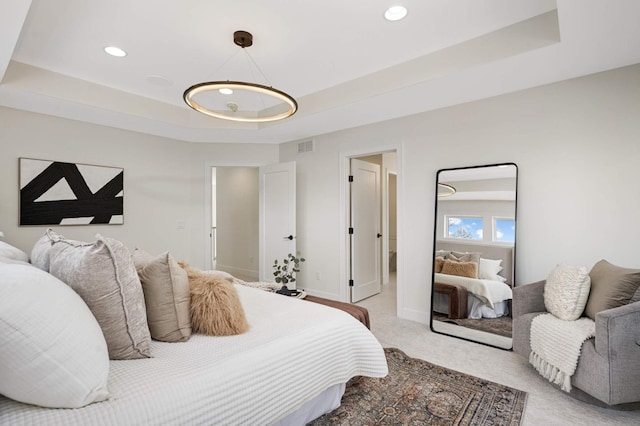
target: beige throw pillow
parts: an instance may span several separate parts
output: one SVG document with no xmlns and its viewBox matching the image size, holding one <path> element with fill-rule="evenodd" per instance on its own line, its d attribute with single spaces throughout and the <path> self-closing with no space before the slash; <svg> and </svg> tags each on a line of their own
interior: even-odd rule
<svg viewBox="0 0 640 426">
<path fill-rule="evenodd" d="M 640 287 L 640 269 L 623 268 L 612 264 L 605 260 L 602 260 L 595 264 L 589 274 L 591 278 L 591 293 L 588 300 L 585 311 L 586 315 L 594 320 L 597 313 L 603 310 L 609 309 L 621 306 L 630 302 Z"/>
<path fill-rule="evenodd" d="M 443 263 L 442 269 L 441 273 L 449 275 L 453 275 L 471 278 L 477 278 L 478 268 L 478 264 L 474 262 L 461 262 L 453 261 L 445 259 Z"/>
<path fill-rule="evenodd" d="M 435 258 L 435 273 L 442 273 L 442 268 L 445 261 L 444 257 L 441 257 L 439 256 Z"/>
<path fill-rule="evenodd" d="M 187 341 L 191 335 L 190 304 L 190 290 L 187 272 L 181 268 L 169 252 L 164 253 L 155 257 L 141 250 L 135 249 L 133 257 L 143 290 L 149 327 L 152 338 L 163 342 L 180 342 Z"/>
<path fill-rule="evenodd" d="M 64 282 L 77 292 L 87 305 L 100 325 L 106 341 L 110 359 L 116 360 L 146 358 L 151 356 L 150 349 L 150 337 L 142 288 L 129 250 L 119 241 L 97 235 L 94 243 L 80 243 L 62 239 L 54 243 L 49 252 L 50 266 L 50 273 Z"/>
<path fill-rule="evenodd" d="M 249 330 L 249 325 L 237 291 L 230 279 L 218 275 L 208 274 L 186 265 L 181 264 L 187 270 L 191 291 L 191 318 L 193 332 L 216 336 L 224 336 L 240 334 Z"/>
<path fill-rule="evenodd" d="M 544 288 L 544 301 L 546 310 L 561 320 L 570 321 L 578 319 L 583 313 L 588 299 L 591 286 L 591 282 L 588 271 L 586 267 L 578 267 L 561 264 L 555 267 L 548 276 Z"/>
</svg>

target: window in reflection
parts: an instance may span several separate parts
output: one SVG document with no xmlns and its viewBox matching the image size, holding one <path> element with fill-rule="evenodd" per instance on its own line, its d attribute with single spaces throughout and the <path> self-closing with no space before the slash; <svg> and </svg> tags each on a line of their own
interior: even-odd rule
<svg viewBox="0 0 640 426">
<path fill-rule="evenodd" d="M 447 232 L 445 236 L 446 238 L 450 238 L 474 240 L 483 240 L 483 219 L 480 217 L 447 216 L 446 216 L 447 226 L 446 228 Z"/>
<path fill-rule="evenodd" d="M 515 219 L 511 218 L 504 218 L 494 217 L 493 236 L 493 241 L 496 242 L 514 243 L 515 239 Z"/>
</svg>

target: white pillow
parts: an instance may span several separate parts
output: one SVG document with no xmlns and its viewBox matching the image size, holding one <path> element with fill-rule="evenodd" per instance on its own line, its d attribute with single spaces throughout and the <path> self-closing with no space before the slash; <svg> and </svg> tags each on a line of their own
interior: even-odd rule
<svg viewBox="0 0 640 426">
<path fill-rule="evenodd" d="M 23 261 L 19 260 L 16 260 L 12 258 L 8 258 L 0 255 L 0 264 L 20 264 L 29 266 L 33 266 L 28 262 Z"/>
<path fill-rule="evenodd" d="M 29 262 L 29 257 L 26 253 L 19 249 L 5 242 L 0 241 L 0 256 L 8 259 L 26 262 Z"/>
<path fill-rule="evenodd" d="M 15 400 L 44 407 L 63 408 L 76 408 L 108 398 L 107 383 L 109 364 L 107 347 L 99 325 L 82 299 L 68 286 L 51 275 L 32 266 L 17 264 L 0 264 L 0 342 L 0 393 Z"/>
<path fill-rule="evenodd" d="M 563 320 L 570 321 L 578 319 L 582 314 L 585 308 L 588 298 L 591 286 L 591 282 L 589 272 L 586 267 L 578 267 L 561 264 L 556 266 L 550 273 L 545 284 L 544 291 L 544 301 L 547 311 L 551 313 L 558 318 Z"/>
<path fill-rule="evenodd" d="M 504 282 L 505 278 L 498 275 L 503 268 L 501 265 L 502 259 L 497 260 L 480 258 L 479 265 L 478 278 Z"/>
</svg>

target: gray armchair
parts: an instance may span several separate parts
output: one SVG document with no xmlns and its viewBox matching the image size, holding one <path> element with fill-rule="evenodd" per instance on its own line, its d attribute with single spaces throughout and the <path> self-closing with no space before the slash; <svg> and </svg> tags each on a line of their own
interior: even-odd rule
<svg viewBox="0 0 640 426">
<path fill-rule="evenodd" d="M 572 377 L 572 394 L 580 398 L 580 392 L 574 390 L 577 388 L 592 397 L 609 405 L 635 403 L 640 401 L 640 301 L 615 308 L 602 311 L 596 314 L 596 336 L 584 342 L 576 371 Z M 513 289 L 513 351 L 528 359 L 531 350 L 530 343 L 530 325 L 534 317 L 546 312 L 543 297 L 545 280 L 517 287 Z"/>
</svg>

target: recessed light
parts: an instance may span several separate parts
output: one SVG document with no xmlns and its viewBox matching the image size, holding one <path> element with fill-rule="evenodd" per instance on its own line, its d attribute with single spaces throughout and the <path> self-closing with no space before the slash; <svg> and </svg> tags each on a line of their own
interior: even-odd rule
<svg viewBox="0 0 640 426">
<path fill-rule="evenodd" d="M 117 47 L 113 46 L 108 46 L 104 48 L 104 51 L 108 54 L 117 57 L 123 57 L 127 55 L 127 53 L 123 50 Z"/>
<path fill-rule="evenodd" d="M 395 5 L 390 7 L 386 10 L 384 15 L 387 20 L 391 21 L 395 21 L 403 19 L 407 14 L 407 9 L 403 6 L 399 5 Z"/>
<path fill-rule="evenodd" d="M 220 90 L 219 88 L 219 93 L 226 95 L 230 95 L 233 94 L 233 90 L 228 88 L 221 88 Z"/>
</svg>

